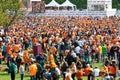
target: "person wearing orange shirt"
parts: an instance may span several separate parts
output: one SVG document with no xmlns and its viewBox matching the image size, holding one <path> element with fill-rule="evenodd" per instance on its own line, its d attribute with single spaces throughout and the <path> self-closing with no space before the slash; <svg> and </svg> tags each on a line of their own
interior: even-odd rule
<svg viewBox="0 0 120 80">
<path fill-rule="evenodd" d="M 25 50 L 23 52 L 23 60 L 25 64 L 25 71 L 27 69 L 29 60 L 28 52 L 29 51 Z"/>
<path fill-rule="evenodd" d="M 65 76 L 65 80 L 72 80 L 71 73 L 70 74 L 70 69 L 68 68 L 66 73 Z"/>
<path fill-rule="evenodd" d="M 115 80 L 117 71 L 116 68 L 115 64 L 112 64 L 112 66 L 110 66 L 110 75 L 114 77 L 114 80 Z"/>
<path fill-rule="evenodd" d="M 3 59 L 1 48 L 0 50 L 0 66 L 2 63 L 2 57 Z"/>
<path fill-rule="evenodd" d="M 8 44 L 6 48 L 7 53 L 9 54 L 11 50 L 11 46 Z"/>
<path fill-rule="evenodd" d="M 48 59 L 49 63 L 54 62 L 54 57 L 52 53 L 51 53 L 49 54 L 48 55 Z"/>
<path fill-rule="evenodd" d="M 34 37 L 32 41 L 34 46 L 35 45 L 37 44 L 37 39 Z"/>
<path fill-rule="evenodd" d="M 86 68 L 84 68 L 84 76 L 88 76 L 89 74 L 90 69 L 91 69 L 89 65 L 88 64 Z"/>
<path fill-rule="evenodd" d="M 77 80 L 83 80 L 83 71 L 81 67 L 78 67 L 78 71 L 76 72 L 76 76 Z"/>
<path fill-rule="evenodd" d="M 30 79 L 31 80 L 37 80 L 35 78 L 37 71 L 37 66 L 32 62 L 31 62 L 29 67 Z"/>
<path fill-rule="evenodd" d="M 18 52 L 20 48 L 21 47 L 17 44 L 15 44 L 14 47 L 14 52 L 18 53 Z"/>
</svg>

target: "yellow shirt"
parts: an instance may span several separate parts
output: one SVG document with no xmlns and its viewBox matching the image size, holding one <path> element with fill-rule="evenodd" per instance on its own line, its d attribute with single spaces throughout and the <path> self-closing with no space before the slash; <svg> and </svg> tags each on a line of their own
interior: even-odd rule
<svg viewBox="0 0 120 80">
<path fill-rule="evenodd" d="M 102 54 L 102 47 L 100 46 L 98 46 L 98 53 L 101 54 Z"/>
</svg>

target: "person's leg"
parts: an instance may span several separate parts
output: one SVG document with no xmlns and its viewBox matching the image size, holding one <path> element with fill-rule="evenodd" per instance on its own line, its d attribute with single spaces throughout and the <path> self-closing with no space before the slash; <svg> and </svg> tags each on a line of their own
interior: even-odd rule
<svg viewBox="0 0 120 80">
<path fill-rule="evenodd" d="M 0 59 L 0 66 L 2 63 L 2 59 Z"/>
<path fill-rule="evenodd" d="M 33 80 L 36 80 L 36 76 L 33 76 Z"/>
<path fill-rule="evenodd" d="M 65 80 L 65 74 L 67 73 L 63 72 L 63 80 Z"/>
<path fill-rule="evenodd" d="M 13 80 L 13 75 L 11 71 L 11 80 Z"/>
<path fill-rule="evenodd" d="M 11 72 L 11 80 L 15 80 L 15 73 L 13 72 Z"/>
<path fill-rule="evenodd" d="M 72 79 L 75 80 L 75 73 L 72 74 Z"/>
<path fill-rule="evenodd" d="M 106 53 L 108 54 L 108 59 L 111 60 L 111 56 L 110 53 Z"/>
<path fill-rule="evenodd" d="M 24 74 L 21 74 L 21 80 L 23 80 Z"/>
<path fill-rule="evenodd" d="M 19 73 L 19 67 L 20 67 L 18 63 L 17 64 L 17 73 Z"/>
<path fill-rule="evenodd" d="M 13 74 L 13 80 L 15 80 L 15 71 Z"/>
<path fill-rule="evenodd" d="M 40 80 L 40 73 L 37 73 L 36 76 L 36 80 Z"/>
<path fill-rule="evenodd" d="M 28 64 L 26 63 L 25 63 L 25 70 L 26 72 L 28 68 Z"/>
<path fill-rule="evenodd" d="M 30 76 L 30 80 L 33 80 L 33 76 Z"/>
<path fill-rule="evenodd" d="M 103 59 L 104 55 L 102 52 L 101 57 L 101 62 L 102 62 L 104 58 Z"/>
</svg>

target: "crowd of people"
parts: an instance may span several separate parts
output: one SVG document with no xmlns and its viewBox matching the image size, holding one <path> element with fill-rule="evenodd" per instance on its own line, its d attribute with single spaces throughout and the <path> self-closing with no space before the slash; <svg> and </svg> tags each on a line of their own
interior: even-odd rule
<svg viewBox="0 0 120 80">
<path fill-rule="evenodd" d="M 116 76 L 120 76 L 120 37 L 118 34 L 120 26 L 120 17 L 116 16 L 106 17 L 100 18 L 102 17 L 93 17 L 89 16 L 81 17 L 76 16 L 72 17 L 72 16 L 65 17 L 61 16 L 45 17 L 40 16 L 38 17 L 25 17 L 22 19 L 17 20 L 10 26 L 4 32 L 2 28 L 1 27 L 0 48 L 0 68 L 2 72 L 4 69 L 2 70 L 2 62 L 5 62 L 7 66 L 7 70 L 11 75 L 11 80 L 15 80 L 15 77 L 16 73 L 20 73 L 21 79 L 22 80 L 24 80 L 24 76 L 25 72 L 29 72 L 30 78 L 30 80 L 59 80 L 62 76 L 63 80 L 84 80 L 82 76 L 87 76 L 89 80 L 96 80 L 96 76 L 101 76 L 102 80 L 116 80 Z M 35 46 L 39 44 L 42 46 L 42 51 L 35 55 L 33 48 Z M 101 69 L 98 65 L 97 67 L 97 65 L 93 67 L 92 64 L 97 64 L 95 63 L 99 63 L 103 65 Z"/>
</svg>

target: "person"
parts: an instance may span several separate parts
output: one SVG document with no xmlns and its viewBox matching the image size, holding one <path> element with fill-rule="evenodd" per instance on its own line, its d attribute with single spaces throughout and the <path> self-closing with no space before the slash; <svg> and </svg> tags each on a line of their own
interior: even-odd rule
<svg viewBox="0 0 120 80">
<path fill-rule="evenodd" d="M 23 80 L 24 76 L 24 63 L 22 62 L 21 61 L 19 71 L 21 78 L 21 80 Z"/>
<path fill-rule="evenodd" d="M 27 71 L 28 67 L 29 59 L 28 50 L 24 50 L 23 53 L 23 60 L 25 64 L 25 71 Z"/>
<path fill-rule="evenodd" d="M 98 75 L 99 77 L 100 69 L 96 66 L 93 71 L 93 72 L 96 78 Z"/>
<path fill-rule="evenodd" d="M 51 76 L 50 69 L 49 68 L 45 68 L 44 72 L 43 73 L 43 79 L 45 80 L 48 79 L 46 80 L 51 80 Z"/>
<path fill-rule="evenodd" d="M 65 74 L 67 70 L 68 66 L 67 62 L 63 59 L 62 63 L 61 64 L 61 69 L 63 77 L 63 80 L 65 80 Z"/>
<path fill-rule="evenodd" d="M 88 64 L 87 64 L 85 69 L 84 67 L 84 76 L 88 76 L 89 74 L 90 68 L 91 70 L 90 64 Z"/>
<path fill-rule="evenodd" d="M 37 67 L 36 80 L 40 80 L 42 77 L 42 72 L 43 68 L 39 62 L 37 61 L 36 63 Z"/>
<path fill-rule="evenodd" d="M 72 79 L 75 80 L 76 70 L 77 70 L 76 65 L 73 61 L 71 67 L 72 75 Z"/>
<path fill-rule="evenodd" d="M 6 47 L 6 43 L 3 43 L 2 50 L 3 57 L 4 61 L 6 61 L 7 55 Z"/>
<path fill-rule="evenodd" d="M 66 73 L 65 76 L 65 80 L 73 80 L 71 76 L 71 73 L 69 68 L 68 68 Z"/>
<path fill-rule="evenodd" d="M 10 62 L 9 70 L 11 75 L 11 80 L 15 80 L 15 75 L 17 68 L 15 64 L 15 62 L 13 58 L 12 58 Z"/>
<path fill-rule="evenodd" d="M 78 71 L 76 72 L 76 76 L 77 80 L 83 80 L 83 72 L 82 67 L 78 67 Z"/>
<path fill-rule="evenodd" d="M 111 80 L 110 75 L 107 73 L 106 72 L 104 80 Z"/>
<path fill-rule="evenodd" d="M 94 74 L 92 68 L 91 68 L 88 75 L 88 80 L 94 80 L 95 79 Z"/>
<path fill-rule="evenodd" d="M 110 67 L 110 74 L 114 79 L 115 80 L 117 71 L 115 64 L 112 64 Z"/>
<path fill-rule="evenodd" d="M 22 60 L 20 56 L 21 55 L 17 55 L 16 60 L 17 69 L 18 71 L 17 72 L 19 73 L 19 68 Z"/>
<path fill-rule="evenodd" d="M 107 49 L 104 43 L 102 46 L 102 61 L 104 61 L 104 59 L 107 55 Z"/>
<path fill-rule="evenodd" d="M 59 68 L 58 65 L 55 69 L 55 73 L 57 75 L 53 77 L 56 77 L 52 79 L 55 80 L 59 80 L 61 73 Z"/>
<path fill-rule="evenodd" d="M 1 48 L 0 51 L 0 67 L 2 63 L 2 57 L 3 59 Z"/>
<path fill-rule="evenodd" d="M 29 68 L 30 78 L 30 80 L 35 80 L 36 79 L 35 75 L 36 77 L 37 70 L 37 66 L 31 61 Z"/>
</svg>

